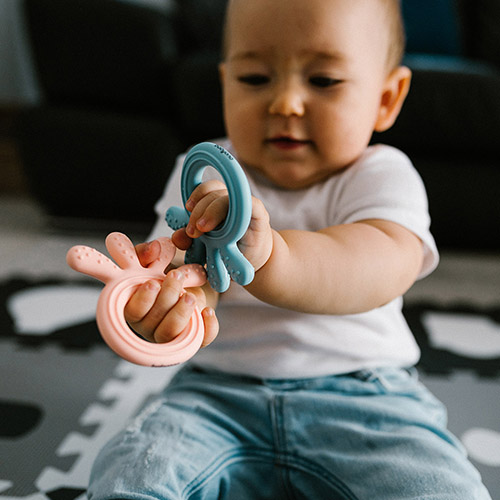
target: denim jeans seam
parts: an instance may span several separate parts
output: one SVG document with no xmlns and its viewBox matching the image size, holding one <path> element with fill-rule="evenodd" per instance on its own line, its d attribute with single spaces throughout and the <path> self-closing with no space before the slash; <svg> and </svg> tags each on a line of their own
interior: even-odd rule
<svg viewBox="0 0 500 500">
<path fill-rule="evenodd" d="M 270 421 L 271 421 L 273 439 L 274 455 L 275 453 L 274 460 L 275 465 L 281 464 L 286 465 L 284 459 L 287 455 L 287 445 L 286 447 L 287 438 L 284 424 L 283 405 L 283 400 L 284 396 L 281 394 L 273 394 L 269 402 Z M 296 498 L 290 477 L 288 467 L 284 466 L 279 468 L 279 478 L 282 488 L 286 492 L 288 497 L 292 499 Z"/>
<path fill-rule="evenodd" d="M 324 481 L 329 484 L 332 489 L 338 493 L 343 495 L 344 500 L 360 500 L 344 482 L 329 471 L 312 461 L 302 458 L 290 453 L 281 453 L 276 455 L 273 450 L 250 446 L 232 448 L 214 459 L 204 470 L 200 472 L 196 478 L 186 485 L 182 494 L 182 498 L 189 499 L 191 495 L 203 488 L 206 483 L 215 477 L 221 470 L 230 465 L 245 462 L 267 461 L 271 467 L 280 467 L 287 471 L 287 478 L 292 469 L 294 469 L 304 472 Z M 282 484 L 288 493 L 296 498 L 291 488 L 291 483 L 289 480 L 286 484 Z"/>
<path fill-rule="evenodd" d="M 270 420 L 272 428 L 273 441 L 274 453 L 279 454 L 286 451 L 286 436 L 284 431 L 283 418 L 283 396 L 278 394 L 273 394 L 269 402 L 269 406 Z"/>
<path fill-rule="evenodd" d="M 189 499 L 191 495 L 201 489 L 209 481 L 216 476 L 223 469 L 229 465 L 235 464 L 239 462 L 252 461 L 262 461 L 268 459 L 270 465 L 274 465 L 275 462 L 273 450 L 252 446 L 238 446 L 224 452 L 215 457 L 204 469 L 200 471 L 196 478 L 186 484 L 183 491 L 182 498 Z"/>
<path fill-rule="evenodd" d="M 359 500 L 346 483 L 326 469 L 312 460 L 306 459 L 291 453 L 281 454 L 280 460 L 276 460 L 276 465 L 281 465 L 286 468 L 299 470 L 318 478 L 328 483 L 333 490 L 343 495 L 345 500 Z"/>
<path fill-rule="evenodd" d="M 280 478 L 283 489 L 287 492 L 289 498 L 293 499 L 298 498 L 290 476 L 292 468 L 295 468 L 319 478 L 326 482 L 336 491 L 344 496 L 345 500 L 357 500 L 357 497 L 353 494 L 348 486 L 341 480 L 319 465 L 312 461 L 299 457 L 288 451 L 286 429 L 284 421 L 284 401 L 285 395 L 281 394 L 274 394 L 270 401 L 270 416 L 274 441 L 275 457 L 275 465 L 281 465 Z"/>
</svg>

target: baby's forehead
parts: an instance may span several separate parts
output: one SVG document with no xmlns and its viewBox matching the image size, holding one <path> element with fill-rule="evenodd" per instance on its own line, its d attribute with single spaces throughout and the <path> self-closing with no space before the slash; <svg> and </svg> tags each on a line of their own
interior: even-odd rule
<svg viewBox="0 0 500 500">
<path fill-rule="evenodd" d="M 332 45 L 340 40 L 344 43 L 356 43 L 349 40 L 368 36 L 376 38 L 384 31 L 380 26 L 383 21 L 379 16 L 380 10 L 375 6 L 384 0 L 309 0 L 305 2 L 301 0 L 229 0 L 226 20 L 224 41 L 226 49 L 236 43 L 238 50 L 250 50 L 254 46 L 262 45 L 266 43 L 278 45 L 284 41 L 292 45 L 308 46 L 317 47 L 322 45 L 325 51 L 332 50 Z"/>
<path fill-rule="evenodd" d="M 302 0 L 228 0 L 225 21 L 225 36 L 231 38 L 246 28 L 257 29 L 264 28 L 278 36 L 283 33 L 283 28 L 296 28 L 293 34 L 298 38 L 310 35 L 311 26 L 319 28 L 329 26 L 334 30 L 339 30 L 339 24 L 361 22 L 369 16 L 370 24 L 377 24 L 377 29 L 381 30 L 381 24 L 388 24 L 388 16 L 377 17 L 379 13 L 387 13 L 388 9 L 382 7 L 399 0 L 310 0 L 306 2 Z M 358 35 L 360 30 L 351 30 L 352 36 Z M 236 22 L 239 29 L 235 31 L 231 29 Z"/>
<path fill-rule="evenodd" d="M 398 59 L 398 52 L 404 51 L 404 36 L 399 36 L 398 20 L 399 0 L 309 0 L 305 2 L 301 0 L 228 0 L 223 42 L 223 53 L 226 58 L 230 51 L 252 50 L 252 46 L 270 39 L 272 43 L 283 44 L 284 39 L 293 45 L 299 42 L 310 42 L 317 50 L 318 42 L 324 45 L 324 52 L 335 51 L 334 45 L 340 40 L 340 45 L 355 45 L 363 42 L 362 38 L 370 38 L 369 45 L 373 50 L 386 53 L 391 50 L 396 54 L 392 59 Z"/>
</svg>

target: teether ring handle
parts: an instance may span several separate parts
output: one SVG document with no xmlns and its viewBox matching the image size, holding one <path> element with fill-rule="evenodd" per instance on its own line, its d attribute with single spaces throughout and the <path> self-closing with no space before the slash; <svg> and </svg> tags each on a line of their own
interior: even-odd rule
<svg viewBox="0 0 500 500">
<path fill-rule="evenodd" d="M 219 228 L 204 234 L 194 240 L 191 247 L 186 253 L 185 263 L 197 262 L 202 265 L 207 265 L 207 274 L 210 285 L 218 292 L 226 291 L 230 283 L 230 277 L 240 285 L 248 285 L 254 277 L 254 271 L 253 267 L 238 249 L 237 242 L 243 237 L 247 230 L 251 220 L 252 202 L 249 184 L 241 167 L 228 151 L 218 145 L 206 142 L 197 145 L 190 150 L 184 162 L 181 177 L 181 192 L 184 205 L 195 188 L 202 182 L 203 172 L 207 166 L 213 167 L 222 177 L 227 187 L 229 199 L 229 206 L 228 213 L 224 222 Z M 166 220 L 170 227 L 176 230 L 187 225 L 190 216 L 190 212 L 180 207 L 170 207 L 166 215 Z"/>
<path fill-rule="evenodd" d="M 99 297 L 96 316 L 97 324 L 103 338 L 110 348 L 123 358 L 136 364 L 154 367 L 163 367 L 175 365 L 186 361 L 196 354 L 200 348 L 204 337 L 204 326 L 201 312 L 196 308 L 187 326 L 174 340 L 166 343 L 158 344 L 149 342 L 136 335 L 130 328 L 126 322 L 123 313 L 126 304 L 133 293 L 143 282 L 143 277 L 136 277 L 120 282 L 114 287 L 110 288 L 106 286 Z"/>
<path fill-rule="evenodd" d="M 108 250 L 119 266 L 95 249 L 84 246 L 75 246 L 67 252 L 67 263 L 75 270 L 96 278 L 106 284 L 98 300 L 96 318 L 99 330 L 106 343 L 118 354 L 129 361 L 146 366 L 169 366 L 186 361 L 198 351 L 204 338 L 204 325 L 200 310 L 196 308 L 186 328 L 173 340 L 167 343 L 157 344 L 146 341 L 134 333 L 124 319 L 124 309 L 129 299 L 139 286 L 150 279 L 163 280 L 165 276 L 164 271 L 175 254 L 175 247 L 169 238 L 160 238 L 161 252 L 159 258 L 146 268 L 141 266 L 132 242 L 122 233 L 111 233 L 106 240 Z M 185 274 L 184 288 L 202 286 L 206 281 L 206 274 L 202 266 L 194 264 L 179 267 Z"/>
</svg>

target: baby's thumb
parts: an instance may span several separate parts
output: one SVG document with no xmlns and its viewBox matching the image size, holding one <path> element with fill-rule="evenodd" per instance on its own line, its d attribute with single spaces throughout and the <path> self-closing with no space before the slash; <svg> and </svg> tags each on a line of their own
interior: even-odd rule
<svg viewBox="0 0 500 500">
<path fill-rule="evenodd" d="M 187 250 L 192 246 L 193 239 L 189 237 L 186 233 L 185 228 L 181 228 L 173 233 L 171 237 L 172 241 L 177 248 L 181 250 Z"/>
<path fill-rule="evenodd" d="M 139 259 L 140 263 L 143 267 L 147 267 L 154 261 L 158 259 L 161 253 L 161 247 L 160 243 L 156 240 L 151 242 L 141 243 L 135 247 L 137 255 Z"/>
</svg>

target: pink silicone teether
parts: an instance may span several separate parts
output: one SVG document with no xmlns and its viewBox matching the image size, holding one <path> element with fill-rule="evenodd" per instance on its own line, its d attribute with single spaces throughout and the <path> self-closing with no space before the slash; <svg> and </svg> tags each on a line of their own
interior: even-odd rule
<svg viewBox="0 0 500 500">
<path fill-rule="evenodd" d="M 179 336 L 167 343 L 158 344 L 146 341 L 133 332 L 125 321 L 124 308 L 129 299 L 138 286 L 151 279 L 163 280 L 165 276 L 164 271 L 175 255 L 175 247 L 169 238 L 160 238 L 161 252 L 160 257 L 147 268 L 140 265 L 134 246 L 128 237 L 120 233 L 111 233 L 106 239 L 106 246 L 115 263 L 95 249 L 84 246 L 74 246 L 67 252 L 67 263 L 75 270 L 96 278 L 106 284 L 98 300 L 96 319 L 98 327 L 104 340 L 120 356 L 134 363 L 147 366 L 169 366 L 184 362 L 193 356 L 200 348 L 204 335 L 203 320 L 199 309 L 195 309 L 188 325 Z M 202 265 L 190 264 L 179 267 L 186 275 L 184 287 L 202 286 L 206 280 L 206 274 Z"/>
</svg>

